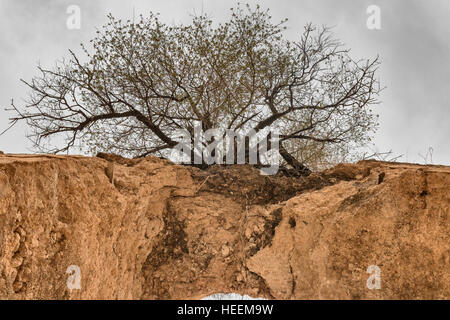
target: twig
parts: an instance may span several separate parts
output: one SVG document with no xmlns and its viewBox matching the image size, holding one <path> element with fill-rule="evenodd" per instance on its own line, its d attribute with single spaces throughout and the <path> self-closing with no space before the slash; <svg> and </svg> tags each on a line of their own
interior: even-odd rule
<svg viewBox="0 0 450 320">
<path fill-rule="evenodd" d="M 194 193 L 194 195 L 198 193 L 198 192 L 201 188 L 206 182 L 209 178 L 211 176 L 207 176 L 206 178 L 200 185 Z"/>
</svg>

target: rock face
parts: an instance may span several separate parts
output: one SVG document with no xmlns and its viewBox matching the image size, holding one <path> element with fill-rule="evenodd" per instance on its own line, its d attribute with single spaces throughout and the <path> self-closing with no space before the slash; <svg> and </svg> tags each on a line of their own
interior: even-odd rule
<svg viewBox="0 0 450 320">
<path fill-rule="evenodd" d="M 214 167 L 204 171 L 152 157 L 136 160 L 105 156 L 94 158 L 70 156 L 0 155 L 0 299 L 198 299 L 217 293 L 231 293 L 273 299 L 450 299 L 450 168 L 442 166 L 425 166 L 367 161 L 352 165 L 340 165 L 332 169 L 303 178 L 276 176 L 260 176 L 258 170 L 248 166 Z M 372 274 L 367 272 L 369 265 L 379 269 L 380 289 L 368 288 L 367 283 Z"/>
</svg>

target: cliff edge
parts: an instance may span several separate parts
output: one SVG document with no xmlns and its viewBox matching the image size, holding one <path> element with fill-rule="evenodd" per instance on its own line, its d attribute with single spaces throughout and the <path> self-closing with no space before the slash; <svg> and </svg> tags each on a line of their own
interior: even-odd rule
<svg viewBox="0 0 450 320">
<path fill-rule="evenodd" d="M 34 155 L 0 155 L 0 299 L 199 299 L 215 293 L 236 293 L 273 299 L 450 299 L 450 167 L 365 161 L 354 164 L 342 164 L 332 169 L 306 177 L 260 176 L 258 170 L 248 166 L 213 167 L 204 171 L 153 157 L 131 160 L 115 156 L 94 157 Z M 379 271 L 379 288 L 374 288 L 367 285 L 374 267 Z"/>
</svg>

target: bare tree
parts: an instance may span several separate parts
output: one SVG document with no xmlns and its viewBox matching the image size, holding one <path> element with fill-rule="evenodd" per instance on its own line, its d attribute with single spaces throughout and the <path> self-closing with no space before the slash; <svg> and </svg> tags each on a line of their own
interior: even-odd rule
<svg viewBox="0 0 450 320">
<path fill-rule="evenodd" d="M 32 129 L 30 137 L 38 148 L 55 153 L 79 147 L 86 152 L 107 151 L 135 157 L 165 153 L 176 144 L 172 133 L 178 129 L 186 129 L 192 132 L 195 124 L 200 120 L 204 131 L 211 128 L 233 129 L 237 132 L 272 130 L 280 132 L 280 154 L 287 163 L 300 170 L 306 169 L 304 163 L 295 157 L 295 147 L 307 141 L 323 144 L 343 144 L 364 141 L 376 126 L 376 119 L 369 106 L 376 104 L 380 86 L 375 74 L 379 64 L 378 59 L 354 61 L 349 55 L 349 50 L 334 38 L 327 27 L 316 27 L 308 23 L 298 40 L 290 41 L 283 37 L 286 19 L 277 24 L 273 24 L 268 11 L 239 6 L 233 10 L 229 22 L 215 25 L 206 15 L 196 16 L 189 25 L 168 25 L 161 22 L 155 14 L 139 18 L 137 22 L 118 20 L 109 15 L 109 22 L 98 31 L 89 48 L 82 46 L 85 55 L 82 59 L 70 51 L 70 58 L 49 69 L 39 66 L 40 75 L 29 81 L 22 81 L 32 90 L 25 106 L 12 105 L 15 116 L 11 118 L 12 124 L 25 119 Z M 61 134 L 65 140 L 48 140 Z M 61 145 L 54 141 L 64 141 Z"/>
</svg>

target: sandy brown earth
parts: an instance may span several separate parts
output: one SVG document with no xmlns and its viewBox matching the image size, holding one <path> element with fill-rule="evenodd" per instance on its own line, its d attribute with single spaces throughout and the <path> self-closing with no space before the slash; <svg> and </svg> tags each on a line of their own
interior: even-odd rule
<svg viewBox="0 0 450 320">
<path fill-rule="evenodd" d="M 95 158 L 76 156 L 0 155 L 0 299 L 198 299 L 214 293 L 230 292 L 275 299 L 450 299 L 450 167 L 364 161 L 354 165 L 342 164 L 332 169 L 306 177 L 261 176 L 257 169 L 247 166 L 213 167 L 204 171 L 151 157 L 135 161 L 105 154 Z M 366 282 L 370 275 L 366 271 L 371 264 L 380 267 L 381 289 L 368 289 Z M 72 265 L 80 266 L 80 289 L 68 289 L 66 269 Z"/>
</svg>

